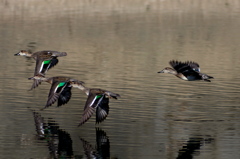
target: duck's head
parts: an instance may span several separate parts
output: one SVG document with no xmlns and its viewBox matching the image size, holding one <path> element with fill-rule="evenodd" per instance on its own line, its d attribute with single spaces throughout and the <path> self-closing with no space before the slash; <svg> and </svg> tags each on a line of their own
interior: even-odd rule
<svg viewBox="0 0 240 159">
<path fill-rule="evenodd" d="M 30 57 L 31 55 L 31 53 L 25 50 L 21 50 L 19 53 L 13 54 L 16 56 L 26 56 Z"/>
<path fill-rule="evenodd" d="M 176 72 L 173 68 L 167 67 L 162 70 L 157 73 L 166 73 L 175 74 Z"/>
<path fill-rule="evenodd" d="M 85 84 L 83 81 L 81 81 L 74 79 L 70 79 L 69 83 L 73 86 L 71 87 L 79 88 L 79 89 L 85 86 L 82 85 Z"/>
</svg>

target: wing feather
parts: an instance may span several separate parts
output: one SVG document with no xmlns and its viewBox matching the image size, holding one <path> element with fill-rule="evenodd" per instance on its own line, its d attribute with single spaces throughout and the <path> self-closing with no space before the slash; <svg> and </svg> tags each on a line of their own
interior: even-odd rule
<svg viewBox="0 0 240 159">
<path fill-rule="evenodd" d="M 37 87 L 39 87 L 37 86 L 41 84 L 41 80 L 33 79 L 33 83 L 31 89 L 29 90 L 32 90 L 36 88 Z"/>
<path fill-rule="evenodd" d="M 90 118 L 94 112 L 95 110 L 95 108 L 91 107 L 87 107 L 84 111 L 84 112 L 80 121 L 80 122 L 78 126 L 80 126 L 84 124 L 89 118 L 90 120 Z"/>
<path fill-rule="evenodd" d="M 66 84 L 60 86 L 58 85 L 62 82 L 57 81 L 55 82 L 53 82 L 53 83 L 50 90 L 48 97 L 48 100 L 46 106 L 45 104 L 45 108 L 49 107 L 50 106 L 56 102 L 57 99 L 58 101 L 60 94 L 61 96 L 62 91 L 65 89 L 68 84 L 67 82 L 63 82 Z"/>
<path fill-rule="evenodd" d="M 198 63 L 192 61 L 182 62 L 173 60 L 168 63 L 179 73 L 181 73 L 185 71 L 192 70 L 199 72 L 200 72 L 200 68 Z"/>
<path fill-rule="evenodd" d="M 103 96 L 101 101 L 99 103 L 97 107 L 96 114 L 96 122 L 97 124 L 105 120 L 108 115 L 109 111 L 109 98 L 107 98 L 104 96 Z"/>
<path fill-rule="evenodd" d="M 60 95 L 58 99 L 58 107 L 67 103 L 68 103 L 71 98 L 72 93 L 71 92 L 71 88 L 73 87 L 67 87 L 69 86 L 65 87 L 61 94 Z"/>
</svg>

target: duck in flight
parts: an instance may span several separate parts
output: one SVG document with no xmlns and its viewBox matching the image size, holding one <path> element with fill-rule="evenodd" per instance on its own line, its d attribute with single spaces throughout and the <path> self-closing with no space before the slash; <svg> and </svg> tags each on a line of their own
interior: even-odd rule
<svg viewBox="0 0 240 159">
<path fill-rule="evenodd" d="M 163 70 L 158 72 L 159 73 L 167 73 L 172 74 L 179 78 L 183 80 L 189 81 L 202 80 L 209 82 L 212 82 L 208 79 L 213 79 L 213 77 L 211 76 L 209 76 L 200 72 L 200 67 L 198 63 L 190 61 L 183 62 L 179 61 L 178 61 L 173 60 L 168 63 L 174 68 L 168 67 L 164 68 Z"/>
<path fill-rule="evenodd" d="M 78 126 L 79 126 L 83 125 L 96 111 L 96 124 L 98 124 L 105 120 L 109 112 L 109 100 L 110 98 L 119 99 L 117 98 L 121 96 L 120 95 L 106 90 L 95 88 L 88 88 L 78 81 L 70 81 L 70 82 L 73 88 L 74 87 L 78 88 L 84 92 L 88 97 L 85 104 L 84 109 L 84 111 L 82 117 Z"/>
<path fill-rule="evenodd" d="M 33 53 L 31 53 L 25 50 L 21 50 L 19 53 L 13 54 L 16 56 L 24 56 L 34 58 L 32 59 L 36 60 L 36 64 L 34 74 L 34 76 L 39 75 L 45 76 L 45 75 L 48 70 L 56 65 L 57 65 L 58 61 L 57 57 L 66 56 L 67 56 L 67 53 L 65 52 L 52 51 L 48 50 L 44 51 L 40 51 Z M 30 90 L 34 89 L 35 88 L 40 84 L 41 84 L 41 81 L 36 79 L 33 79 L 34 81 Z"/>
<path fill-rule="evenodd" d="M 44 109 L 50 106 L 56 102 L 58 99 L 58 103 L 57 105 L 58 107 L 65 104 L 70 100 L 71 96 L 72 95 L 71 90 L 73 86 L 72 83 L 74 82 L 78 82 L 79 84 L 83 84 L 84 82 L 73 79 L 69 77 L 58 76 L 54 77 L 47 78 L 40 74 L 39 74 L 35 76 L 28 79 L 38 80 L 41 82 L 47 82 L 51 84 L 51 87 L 49 93 L 47 102 L 44 108 L 42 109 Z"/>
</svg>

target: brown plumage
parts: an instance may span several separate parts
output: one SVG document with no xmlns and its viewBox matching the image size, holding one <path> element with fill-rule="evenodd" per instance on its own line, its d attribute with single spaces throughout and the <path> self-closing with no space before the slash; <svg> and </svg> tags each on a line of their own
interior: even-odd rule
<svg viewBox="0 0 240 159">
<path fill-rule="evenodd" d="M 35 70 L 34 72 L 34 76 L 40 74 L 44 76 L 45 76 L 46 72 L 50 69 L 56 65 L 57 65 L 58 61 L 57 57 L 65 56 L 68 54 L 65 52 L 52 51 L 48 50 L 44 51 L 40 51 L 33 53 L 31 53 L 25 50 L 22 50 L 18 53 L 14 55 L 17 56 L 23 56 L 30 57 L 36 60 Z M 34 79 L 33 79 L 34 81 L 30 90 L 34 89 L 34 88 L 38 87 L 39 84 L 41 84 L 41 81 Z"/>
<path fill-rule="evenodd" d="M 78 81 L 78 82 L 83 84 L 84 82 L 69 78 L 70 77 L 65 77 L 59 76 L 47 78 L 41 75 L 37 75 L 28 79 L 33 79 L 38 80 L 42 82 L 43 81 L 47 82 L 51 84 L 51 87 L 49 93 L 47 102 L 44 108 L 42 109 L 44 109 L 50 106 L 56 102 L 58 99 L 58 105 L 56 106 L 60 106 L 66 104 L 70 100 L 72 92 L 71 94 L 71 91 L 72 87 L 71 82 L 74 81 Z"/>
<path fill-rule="evenodd" d="M 157 73 L 167 73 L 172 74 L 181 79 L 189 81 L 202 80 L 209 82 L 212 82 L 208 79 L 214 78 L 212 77 L 202 73 L 200 73 L 200 68 L 198 63 L 191 61 L 182 62 L 173 60 L 168 63 L 174 68 L 167 67 Z"/>
<path fill-rule="evenodd" d="M 108 115 L 109 111 L 109 98 L 112 98 L 117 99 L 121 95 L 100 89 L 89 89 L 88 97 L 86 103 L 85 102 L 84 112 L 80 121 L 79 126 L 80 126 L 86 122 L 92 115 L 96 110 L 96 122 L 97 124 L 100 123 L 105 120 Z"/>
<path fill-rule="evenodd" d="M 109 112 L 109 98 L 113 98 L 116 99 L 121 96 L 120 95 L 106 90 L 100 89 L 91 88 L 91 89 L 84 86 L 82 82 L 81 84 L 79 81 L 72 81 L 70 82 L 72 86 L 78 88 L 84 92 L 88 95 L 88 97 L 84 107 L 84 111 L 81 119 L 79 125 L 80 126 L 83 124 L 96 112 L 96 124 L 101 122 L 105 120 Z"/>
</svg>

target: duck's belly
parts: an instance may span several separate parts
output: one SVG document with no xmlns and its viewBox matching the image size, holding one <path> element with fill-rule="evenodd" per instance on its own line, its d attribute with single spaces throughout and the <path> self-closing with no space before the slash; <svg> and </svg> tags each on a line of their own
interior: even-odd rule
<svg viewBox="0 0 240 159">
<path fill-rule="evenodd" d="M 188 81 L 188 77 L 187 79 L 183 74 L 179 74 L 176 76 L 180 78 L 180 79 Z"/>
<path fill-rule="evenodd" d="M 195 76 L 187 76 L 187 77 L 181 74 L 182 75 L 179 75 L 177 76 L 183 80 L 190 81 L 200 80 L 198 78 L 197 80 Z"/>
<path fill-rule="evenodd" d="M 198 78 L 197 80 L 195 76 L 187 76 L 187 79 L 185 76 L 186 79 L 190 81 L 199 80 Z"/>
</svg>

